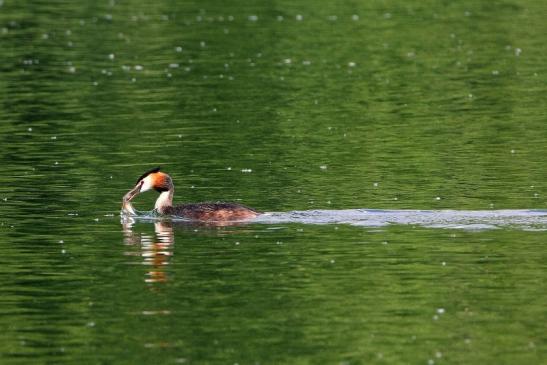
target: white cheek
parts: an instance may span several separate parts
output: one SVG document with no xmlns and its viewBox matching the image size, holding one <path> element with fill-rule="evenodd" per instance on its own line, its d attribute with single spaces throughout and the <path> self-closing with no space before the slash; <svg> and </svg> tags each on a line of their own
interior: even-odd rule
<svg viewBox="0 0 547 365">
<path fill-rule="evenodd" d="M 144 179 L 143 180 L 143 184 L 141 187 L 140 192 L 144 192 L 152 189 L 153 186 L 151 177 L 149 176 Z"/>
</svg>

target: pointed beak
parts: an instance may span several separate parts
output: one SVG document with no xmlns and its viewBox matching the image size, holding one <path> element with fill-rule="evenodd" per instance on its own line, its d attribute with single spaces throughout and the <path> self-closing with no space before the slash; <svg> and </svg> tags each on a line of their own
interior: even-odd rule
<svg viewBox="0 0 547 365">
<path fill-rule="evenodd" d="M 135 187 L 124 195 L 123 200 L 124 202 L 128 202 L 132 200 L 134 197 L 140 193 L 141 185 L 142 184 L 137 184 Z"/>
</svg>

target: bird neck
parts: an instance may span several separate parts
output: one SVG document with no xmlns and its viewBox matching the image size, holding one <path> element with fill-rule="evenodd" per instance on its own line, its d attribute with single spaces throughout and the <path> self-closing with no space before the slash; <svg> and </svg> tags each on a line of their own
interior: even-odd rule
<svg viewBox="0 0 547 365">
<path fill-rule="evenodd" d="M 155 203 L 155 204 L 154 208 L 160 213 L 164 214 L 169 207 L 172 207 L 172 203 L 174 192 L 174 187 L 171 187 L 169 190 L 161 192 Z"/>
</svg>

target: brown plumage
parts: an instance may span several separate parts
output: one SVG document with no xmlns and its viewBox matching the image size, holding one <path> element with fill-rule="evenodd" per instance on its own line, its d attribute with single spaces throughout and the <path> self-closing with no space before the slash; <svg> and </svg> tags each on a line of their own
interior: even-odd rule
<svg viewBox="0 0 547 365">
<path fill-rule="evenodd" d="M 260 213 L 252 209 L 243 205 L 235 203 L 217 202 L 207 202 L 203 203 L 183 204 L 180 205 L 168 207 L 164 210 L 163 214 L 165 214 L 187 218 L 195 220 L 206 221 L 212 220 L 216 221 L 237 220 L 244 220 L 256 217 Z"/>
</svg>

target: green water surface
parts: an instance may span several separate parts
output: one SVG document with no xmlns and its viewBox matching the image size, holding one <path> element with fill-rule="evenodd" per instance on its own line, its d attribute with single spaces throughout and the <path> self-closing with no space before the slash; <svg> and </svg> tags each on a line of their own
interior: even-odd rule
<svg viewBox="0 0 547 365">
<path fill-rule="evenodd" d="M 346 225 L 260 224 L 220 227 L 183 225 L 170 222 L 120 224 L 120 199 L 144 171 L 159 164 L 174 178 L 177 202 L 224 200 L 241 202 L 263 211 L 366 208 L 383 209 L 546 209 L 547 177 L 547 3 L 535 0 L 457 1 L 223 1 L 30 1 L 0 0 L 0 364 L 547 364 L 547 232 L 509 227 L 479 231 L 427 228 L 410 225 L 359 227 Z M 156 194 L 150 193 L 136 199 L 137 209 L 150 210 Z"/>
</svg>

